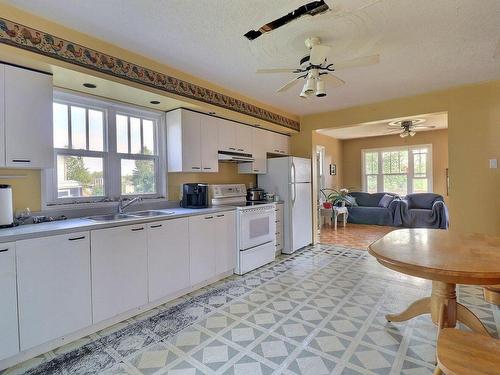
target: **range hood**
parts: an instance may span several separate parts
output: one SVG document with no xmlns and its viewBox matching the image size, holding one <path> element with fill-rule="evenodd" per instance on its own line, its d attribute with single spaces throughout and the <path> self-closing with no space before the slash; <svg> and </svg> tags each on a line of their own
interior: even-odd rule
<svg viewBox="0 0 500 375">
<path fill-rule="evenodd" d="M 235 152 L 225 151 L 220 151 L 219 149 L 218 154 L 218 160 L 221 162 L 228 162 L 239 163 L 252 162 L 255 160 L 254 159 L 251 154 Z"/>
</svg>

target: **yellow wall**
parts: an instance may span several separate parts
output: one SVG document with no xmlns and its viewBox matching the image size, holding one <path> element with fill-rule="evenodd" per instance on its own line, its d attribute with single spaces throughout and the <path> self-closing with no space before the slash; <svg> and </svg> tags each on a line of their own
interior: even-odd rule
<svg viewBox="0 0 500 375">
<path fill-rule="evenodd" d="M 168 196 L 169 200 L 180 200 L 180 188 L 183 183 L 197 183 L 220 184 L 228 184 L 235 183 L 244 184 L 248 187 L 256 185 L 256 179 L 255 175 L 238 174 L 238 168 L 237 164 L 231 163 L 219 163 L 219 173 L 168 173 Z"/>
<path fill-rule="evenodd" d="M 301 119 L 301 134 L 292 136 L 291 143 L 293 155 L 311 157 L 313 148 L 312 130 L 351 125 L 365 122 L 437 112 L 448 112 L 449 161 L 450 187 L 449 204 L 452 228 L 460 232 L 474 232 L 500 235 L 500 169 L 488 169 L 488 159 L 495 158 L 500 159 L 500 80 L 474 85 L 466 86 L 345 109 L 306 116 Z"/>
<path fill-rule="evenodd" d="M 365 149 L 424 144 L 432 144 L 432 154 L 433 192 L 443 195 L 446 200 L 446 168 L 448 168 L 448 130 L 437 130 L 433 131 L 421 132 L 413 137 L 402 138 L 398 135 L 371 137 L 346 140 L 342 141 L 343 149 L 343 177 L 344 185 L 356 190 L 360 190 L 362 186 L 361 169 L 361 150 Z"/>
<path fill-rule="evenodd" d="M 337 188 L 342 187 L 343 181 L 343 145 L 341 141 L 334 138 L 316 133 L 314 133 L 313 138 L 314 146 L 323 146 L 325 149 L 325 157 L 323 169 L 323 174 L 325 177 L 325 187 L 330 188 Z M 336 164 L 337 172 L 336 170 L 336 175 L 330 175 L 330 164 Z M 316 171 L 313 174 L 313 178 L 317 178 Z"/>
<path fill-rule="evenodd" d="M 40 171 L 34 170 L 12 169 L 0 169 L 0 176 L 22 176 L 22 178 L 8 179 L 0 178 L 0 184 L 7 184 L 12 186 L 13 196 L 13 201 L 14 209 L 17 210 L 29 208 L 33 211 L 38 211 L 40 208 L 41 194 Z"/>
</svg>

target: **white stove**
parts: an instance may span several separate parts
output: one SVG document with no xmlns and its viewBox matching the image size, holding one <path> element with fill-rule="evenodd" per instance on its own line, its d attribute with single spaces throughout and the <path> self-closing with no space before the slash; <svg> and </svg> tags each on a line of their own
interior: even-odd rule
<svg viewBox="0 0 500 375">
<path fill-rule="evenodd" d="M 238 245 L 237 264 L 234 272 L 241 275 L 271 262 L 275 259 L 276 218 L 276 211 L 275 204 L 271 202 L 246 202 L 246 188 L 244 184 L 225 184 L 223 185 L 209 185 L 209 195 L 213 206 L 229 205 L 237 208 L 237 241 Z"/>
</svg>

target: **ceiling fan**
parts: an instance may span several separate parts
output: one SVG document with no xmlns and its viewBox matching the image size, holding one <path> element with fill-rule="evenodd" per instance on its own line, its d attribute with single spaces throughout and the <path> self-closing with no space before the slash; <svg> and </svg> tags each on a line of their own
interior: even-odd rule
<svg viewBox="0 0 500 375">
<path fill-rule="evenodd" d="M 424 125 L 425 119 L 414 119 L 412 120 L 400 120 L 391 122 L 387 125 L 390 130 L 387 134 L 399 132 L 400 137 L 403 138 L 410 136 L 412 137 L 415 136 L 416 132 L 420 130 L 427 129 L 432 129 L 436 127 L 433 125 Z"/>
<path fill-rule="evenodd" d="M 327 45 L 322 45 L 319 37 L 310 37 L 305 40 L 305 45 L 310 52 L 300 60 L 298 68 L 284 68 L 258 69 L 256 73 L 293 73 L 297 75 L 294 79 L 279 88 L 276 92 L 279 93 L 286 91 L 294 86 L 303 79 L 304 84 L 299 97 L 306 98 L 314 94 L 318 97 L 323 97 L 327 95 L 326 90 L 326 81 L 333 87 L 339 87 L 346 82 L 331 73 L 336 70 L 377 64 L 379 61 L 379 55 L 365 56 L 337 63 L 329 63 L 327 59 L 331 47 Z"/>
</svg>

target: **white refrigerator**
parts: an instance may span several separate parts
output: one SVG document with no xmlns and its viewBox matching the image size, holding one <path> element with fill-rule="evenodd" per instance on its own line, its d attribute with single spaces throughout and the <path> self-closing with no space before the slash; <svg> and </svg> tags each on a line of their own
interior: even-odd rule
<svg viewBox="0 0 500 375">
<path fill-rule="evenodd" d="M 267 159 L 267 174 L 258 176 L 258 186 L 269 193 L 275 193 L 279 195 L 280 199 L 284 201 L 284 242 L 283 253 L 290 254 L 303 247 L 312 243 L 312 199 L 311 176 L 311 160 L 309 159 L 294 157 L 282 157 Z"/>
</svg>

